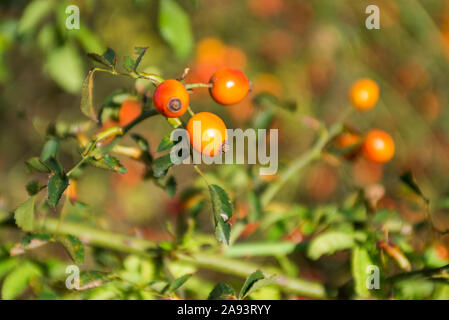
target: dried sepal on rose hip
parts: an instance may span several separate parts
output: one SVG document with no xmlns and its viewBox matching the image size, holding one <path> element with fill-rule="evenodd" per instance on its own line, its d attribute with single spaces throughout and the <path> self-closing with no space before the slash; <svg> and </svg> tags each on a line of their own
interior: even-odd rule
<svg viewBox="0 0 449 320">
<path fill-rule="evenodd" d="M 197 151 L 207 156 L 213 157 L 223 152 L 226 152 L 227 143 L 227 129 L 225 124 L 220 117 L 212 113 L 206 112 L 200 112 L 191 117 L 187 124 L 186 128 L 189 135 L 191 146 Z"/>
<path fill-rule="evenodd" d="M 395 145 L 393 140 L 391 136 L 387 133 L 381 130 L 374 129 L 368 132 L 364 140 L 363 147 L 363 152 L 366 158 L 371 161 L 379 163 L 384 163 L 389 161 L 393 158 L 395 151 Z"/>
<path fill-rule="evenodd" d="M 176 118 L 181 116 L 187 111 L 189 104 L 189 94 L 187 90 L 183 84 L 179 81 L 175 80 L 166 80 L 157 87 L 153 95 L 153 102 L 156 108 L 160 113 L 169 118 Z"/>
<path fill-rule="evenodd" d="M 350 89 L 349 96 L 352 104 L 354 108 L 360 111 L 366 111 L 372 108 L 377 104 L 379 97 L 379 88 L 378 84 L 374 81 L 370 79 L 366 78 L 367 79 L 361 79 L 355 82 Z"/>
<path fill-rule="evenodd" d="M 230 105 L 235 104 L 243 100 L 248 94 L 250 89 L 250 85 L 249 81 L 246 76 L 242 71 L 236 69 L 230 68 L 222 68 L 215 72 L 215 74 L 211 77 L 210 81 L 211 87 L 209 90 L 212 98 L 218 103 L 224 105 Z"/>
</svg>

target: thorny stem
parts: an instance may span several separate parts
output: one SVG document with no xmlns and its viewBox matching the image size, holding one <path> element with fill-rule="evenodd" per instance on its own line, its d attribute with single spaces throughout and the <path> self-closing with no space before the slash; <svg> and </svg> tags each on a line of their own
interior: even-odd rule
<svg viewBox="0 0 449 320">
<path fill-rule="evenodd" d="M 218 257 L 210 254 L 198 253 L 186 254 L 178 252 L 173 252 L 172 258 L 180 262 L 190 264 L 201 268 L 232 275 L 240 277 L 247 277 L 256 270 L 261 269 L 267 276 L 276 275 L 275 282 L 285 291 L 309 297 L 322 299 L 326 298 L 326 294 L 324 286 L 319 283 L 299 278 L 294 278 L 283 275 L 279 269 L 271 267 L 261 267 L 255 264 L 222 257 Z M 58 228 L 58 220 L 49 218 L 42 222 L 41 226 L 41 231 L 50 233 L 63 234 L 70 234 L 79 238 L 86 244 L 128 253 L 135 254 L 148 258 L 152 258 L 164 252 L 163 247 L 168 243 L 157 243 L 144 239 L 108 231 L 101 230 L 80 224 L 76 223 L 65 222 Z"/>
</svg>

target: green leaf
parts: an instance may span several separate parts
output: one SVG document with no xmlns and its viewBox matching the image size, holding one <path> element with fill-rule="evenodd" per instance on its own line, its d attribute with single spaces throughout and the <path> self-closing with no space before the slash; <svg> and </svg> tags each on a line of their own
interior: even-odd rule
<svg viewBox="0 0 449 320">
<path fill-rule="evenodd" d="M 355 246 L 352 251 L 351 264 L 351 268 L 352 274 L 354 281 L 354 290 L 357 295 L 362 298 L 366 298 L 370 296 L 370 291 L 367 287 L 367 281 L 369 274 L 367 274 L 367 267 L 374 264 L 373 263 L 367 250 L 360 246 Z"/>
<path fill-rule="evenodd" d="M 428 204 L 429 204 L 430 200 L 425 196 L 416 182 L 416 181 L 411 171 L 408 171 L 400 177 L 400 180 L 406 185 L 416 194 L 420 197 Z"/>
<path fill-rule="evenodd" d="M 18 262 L 18 260 L 16 259 L 5 259 L 0 261 L 0 280 L 9 272 L 15 267 L 17 266 Z"/>
<path fill-rule="evenodd" d="M 247 296 L 250 290 L 254 285 L 257 282 L 265 278 L 263 274 L 260 270 L 257 270 L 257 271 L 251 274 L 246 280 L 239 294 L 239 299 L 242 299 Z"/>
<path fill-rule="evenodd" d="M 25 164 L 27 168 L 29 173 L 39 172 L 42 173 L 50 173 L 51 171 L 49 167 L 38 158 L 40 157 L 33 157 L 26 161 Z"/>
<path fill-rule="evenodd" d="M 36 265 L 29 262 L 24 262 L 26 263 L 21 264 L 8 274 L 4 280 L 2 288 L 2 299 L 7 300 L 11 300 L 16 298 L 24 292 L 28 285 L 30 280 L 34 278 L 39 277 L 42 275 L 41 271 Z"/>
<path fill-rule="evenodd" d="M 169 290 L 170 292 L 174 292 L 178 289 L 189 279 L 190 279 L 193 274 L 186 274 L 176 279 L 170 283 L 170 287 Z"/>
<path fill-rule="evenodd" d="M 180 5 L 175 0 L 165 0 L 158 2 L 160 3 L 159 12 L 159 29 L 162 37 L 173 49 L 179 58 L 184 58 L 189 55 L 193 47 L 193 37 L 189 18 Z"/>
<path fill-rule="evenodd" d="M 117 56 L 114 50 L 110 48 L 106 48 L 108 49 L 103 53 L 102 57 L 108 62 L 111 67 L 115 68 L 116 66 L 117 60 Z"/>
<path fill-rule="evenodd" d="M 62 173 L 62 168 L 57 159 L 58 159 L 59 149 L 60 144 L 59 140 L 55 138 L 51 138 L 45 144 L 41 153 L 40 160 L 43 163 L 54 172 L 58 173 Z"/>
<path fill-rule="evenodd" d="M 149 47 L 136 47 L 135 49 L 135 53 L 137 56 L 135 63 L 133 68 L 136 73 L 138 68 L 148 48 Z"/>
<path fill-rule="evenodd" d="M 102 55 L 100 55 L 96 53 L 88 53 L 87 56 L 93 60 L 105 66 L 110 68 L 114 68 L 116 67 L 117 59 L 116 53 L 112 49 L 108 48 L 107 49 Z"/>
<path fill-rule="evenodd" d="M 70 93 L 75 94 L 79 93 L 82 87 L 84 75 L 84 64 L 76 47 L 70 44 L 65 45 L 54 49 L 47 55 L 45 68 L 50 76 L 57 84 Z"/>
<path fill-rule="evenodd" d="M 170 136 L 166 135 L 168 136 L 164 136 L 159 145 L 157 149 L 157 152 L 162 152 L 171 149 L 175 144 L 172 140 L 171 142 Z"/>
<path fill-rule="evenodd" d="M 174 176 L 170 176 L 166 182 L 164 186 L 164 188 L 167 193 L 171 198 L 175 196 L 176 192 L 177 185 L 176 178 L 175 180 Z"/>
<path fill-rule="evenodd" d="M 80 286 L 79 291 L 82 291 L 98 287 L 103 285 L 104 284 L 117 278 L 117 276 L 113 274 L 109 274 L 104 272 L 96 271 L 85 271 L 87 272 L 82 272 L 80 275 Z"/>
<path fill-rule="evenodd" d="M 45 185 L 40 185 L 42 184 L 38 181 L 31 181 L 26 185 L 26 189 L 29 195 L 31 196 L 35 195 L 40 192 L 40 191 L 46 187 Z"/>
<path fill-rule="evenodd" d="M 18 227 L 22 229 L 24 231 L 29 232 L 33 231 L 34 225 L 34 215 L 35 197 L 32 197 L 29 199 L 17 208 L 14 214 L 15 221 Z"/>
<path fill-rule="evenodd" d="M 127 172 L 127 169 L 122 165 L 118 159 L 110 155 L 105 155 L 105 156 L 99 159 L 95 159 L 93 158 L 89 159 L 89 163 L 94 166 L 98 168 L 104 169 L 116 172 L 123 174 Z"/>
<path fill-rule="evenodd" d="M 230 297 L 234 297 L 235 293 L 232 287 L 229 285 L 225 283 L 218 283 L 213 289 L 210 293 L 208 297 L 208 300 L 221 300 L 226 299 Z"/>
<path fill-rule="evenodd" d="M 129 72 L 132 72 L 134 70 L 135 62 L 131 57 L 127 56 L 125 56 L 124 59 L 123 67 Z"/>
<path fill-rule="evenodd" d="M 253 294 L 258 290 L 269 285 L 275 284 L 277 283 L 277 279 L 276 276 L 270 276 L 272 277 L 262 279 L 258 281 L 251 287 L 247 293 L 243 298 L 244 299 L 249 296 Z"/>
<path fill-rule="evenodd" d="M 160 178 L 166 175 L 168 171 L 171 167 L 176 165 L 180 163 L 173 163 L 171 160 L 170 154 L 168 154 L 163 156 L 156 159 L 155 158 L 153 169 L 153 173 L 154 177 L 159 178 Z"/>
<path fill-rule="evenodd" d="M 353 247 L 355 243 L 354 235 L 348 233 L 336 231 L 331 231 L 320 234 L 312 240 L 309 246 L 307 254 L 311 259 L 316 260 L 322 256 L 322 255 L 335 253 L 337 251 L 349 249 Z"/>
<path fill-rule="evenodd" d="M 229 198 L 225 191 L 220 187 L 213 184 L 209 186 L 209 187 L 214 215 L 215 231 L 217 239 L 222 242 L 229 245 L 230 234 L 231 228 L 228 222 L 231 217 L 233 212 L 233 208 Z"/>
<path fill-rule="evenodd" d="M 24 11 L 19 23 L 18 32 L 22 34 L 34 31 L 37 27 L 40 22 L 50 13 L 54 5 L 54 1 L 50 0 L 34 0 L 36 1 L 31 1 Z"/>
<path fill-rule="evenodd" d="M 59 152 L 59 140 L 53 138 L 48 140 L 44 146 L 40 156 L 40 160 L 45 163 L 52 158 L 56 158 Z"/>
<path fill-rule="evenodd" d="M 226 222 L 221 217 L 216 221 L 215 226 L 215 235 L 218 241 L 225 243 L 227 245 L 231 244 L 230 243 L 231 228 L 230 224 Z"/>
<path fill-rule="evenodd" d="M 78 238 L 72 235 L 66 235 L 62 236 L 59 236 L 55 239 L 58 241 L 63 245 L 73 260 L 76 264 L 83 264 L 84 262 L 84 256 L 85 252 L 84 245 Z"/>
<path fill-rule="evenodd" d="M 81 99 L 81 103 L 80 108 L 83 114 L 87 116 L 89 118 L 96 122 L 98 122 L 97 114 L 93 105 L 93 76 L 95 72 L 95 69 L 94 69 L 90 71 L 89 72 L 82 85 Z"/>
<path fill-rule="evenodd" d="M 57 205 L 63 193 L 69 185 L 69 180 L 67 176 L 65 175 L 57 174 L 53 174 L 55 175 L 50 176 L 48 184 L 48 202 L 51 207 L 56 208 Z"/>
</svg>

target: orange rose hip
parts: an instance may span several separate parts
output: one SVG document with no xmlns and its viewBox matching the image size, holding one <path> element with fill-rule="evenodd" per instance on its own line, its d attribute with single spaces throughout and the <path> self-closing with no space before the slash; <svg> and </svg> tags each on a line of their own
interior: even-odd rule
<svg viewBox="0 0 449 320">
<path fill-rule="evenodd" d="M 384 163 L 390 161 L 394 155 L 395 149 L 394 142 L 390 135 L 385 132 L 381 130 L 371 130 L 366 136 L 363 145 L 363 151 L 366 158 L 371 161 L 379 163 Z"/>
<path fill-rule="evenodd" d="M 191 146 L 197 151 L 205 155 L 213 157 L 221 153 L 224 149 L 227 138 L 226 126 L 220 117 L 212 113 L 206 112 L 200 112 L 190 118 L 186 128 L 189 135 Z"/>
<path fill-rule="evenodd" d="M 248 80 L 245 74 L 239 70 L 230 68 L 222 68 L 215 72 L 215 74 L 211 77 L 210 82 L 212 86 L 210 89 L 210 93 L 213 99 L 218 103 L 224 105 L 230 105 L 235 104 L 243 100 L 247 95 L 250 89 L 250 85 Z"/>
<path fill-rule="evenodd" d="M 182 116 L 186 111 L 189 105 L 189 94 L 187 90 L 184 85 L 180 82 L 176 80 L 166 80 L 157 87 L 153 95 L 153 102 L 158 111 L 165 116 L 169 118 L 174 118 Z"/>
</svg>

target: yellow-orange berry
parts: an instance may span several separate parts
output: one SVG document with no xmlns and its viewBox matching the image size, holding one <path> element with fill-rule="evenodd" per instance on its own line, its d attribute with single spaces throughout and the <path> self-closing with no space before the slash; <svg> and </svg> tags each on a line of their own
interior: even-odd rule
<svg viewBox="0 0 449 320">
<path fill-rule="evenodd" d="M 379 88 L 376 82 L 370 79 L 361 79 L 354 83 L 351 88 L 349 94 L 351 102 L 355 109 L 361 111 L 365 111 L 370 109 L 374 107 L 378 101 L 379 97 Z"/>
</svg>

